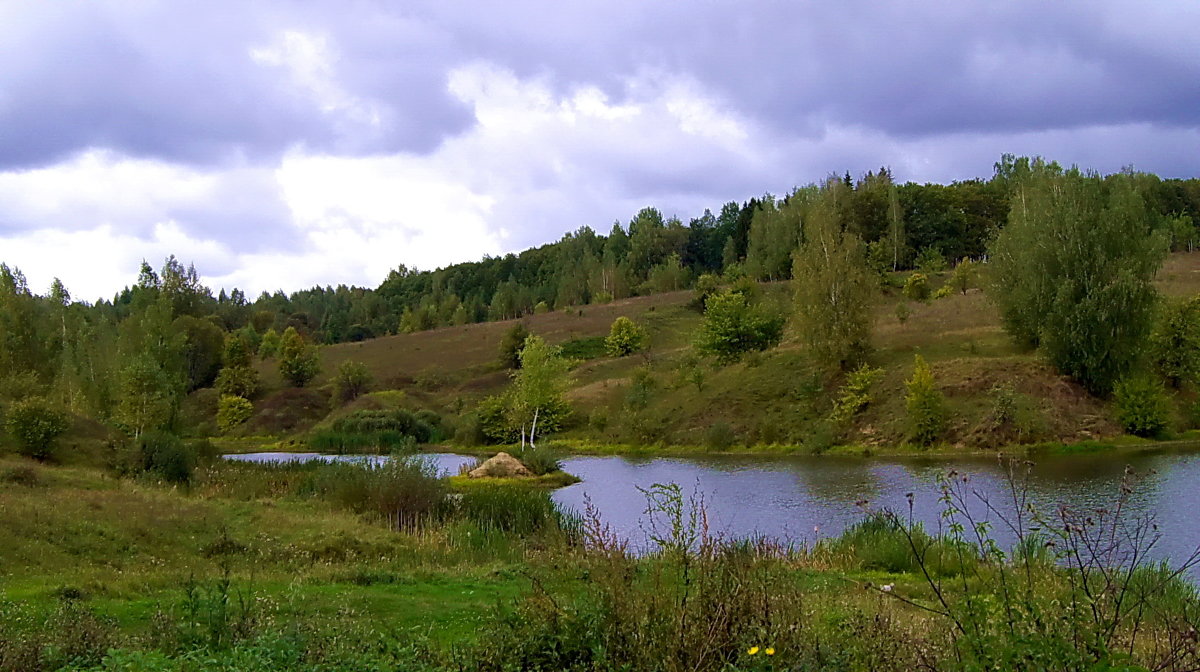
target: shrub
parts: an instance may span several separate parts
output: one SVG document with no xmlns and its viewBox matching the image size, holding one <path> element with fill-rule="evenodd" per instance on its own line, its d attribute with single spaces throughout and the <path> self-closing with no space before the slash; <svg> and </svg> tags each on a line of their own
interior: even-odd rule
<svg viewBox="0 0 1200 672">
<path fill-rule="evenodd" d="M 222 395 L 219 400 L 217 414 L 217 424 L 222 431 L 226 432 L 244 423 L 252 417 L 254 411 L 253 404 L 246 398 L 234 395 Z"/>
<path fill-rule="evenodd" d="M 1197 382 L 1200 377 L 1200 295 L 1184 301 L 1174 301 L 1165 305 L 1158 317 L 1150 339 L 1151 357 L 1155 367 L 1168 381 L 1172 387 L 1179 388 L 1185 382 Z"/>
<path fill-rule="evenodd" d="M 847 375 L 846 381 L 840 389 L 831 414 L 831 420 L 836 423 L 844 423 L 867 407 L 874 400 L 870 390 L 878 380 L 882 378 L 885 371 L 881 368 L 873 368 L 868 365 L 864 364 L 856 370 Z"/>
<path fill-rule="evenodd" d="M 280 347 L 280 337 L 274 328 L 269 328 L 263 335 L 259 344 L 258 353 L 261 358 L 265 359 L 278 356 Z"/>
<path fill-rule="evenodd" d="M 915 265 L 922 273 L 930 275 L 940 273 L 946 270 L 947 264 L 946 259 L 939 248 L 931 246 L 922 249 L 918 254 L 915 260 Z"/>
<path fill-rule="evenodd" d="M 905 282 L 902 292 L 904 296 L 912 300 L 925 302 L 929 300 L 931 293 L 927 274 L 919 272 L 914 272 L 909 276 Z"/>
<path fill-rule="evenodd" d="M 135 440 L 135 452 L 140 461 L 141 471 L 156 475 L 164 480 L 174 483 L 190 483 L 195 466 L 196 456 L 176 435 L 162 431 L 151 431 L 144 433 Z"/>
<path fill-rule="evenodd" d="M 222 396 L 234 396 L 251 399 L 255 396 L 259 388 L 259 377 L 257 371 L 249 366 L 227 366 L 219 372 L 216 380 L 215 387 Z"/>
<path fill-rule="evenodd" d="M 911 310 L 906 302 L 899 302 L 896 306 L 894 313 L 897 319 L 900 324 L 905 324 L 908 319 L 911 315 Z"/>
<path fill-rule="evenodd" d="M 932 294 L 932 298 L 936 300 L 948 297 L 952 295 L 954 290 L 951 286 L 947 284 L 942 286 Z"/>
<path fill-rule="evenodd" d="M 523 348 L 526 340 L 530 333 L 523 323 L 516 323 L 503 334 L 499 346 L 499 362 L 502 368 L 511 369 L 519 369 L 521 365 L 519 353 Z"/>
<path fill-rule="evenodd" d="M 905 397 L 910 438 L 919 444 L 928 445 L 938 438 L 944 429 L 946 417 L 943 395 L 936 388 L 930 367 L 921 355 L 915 355 L 914 376 L 905 383 L 907 392 Z"/>
<path fill-rule="evenodd" d="M 621 316 L 612 323 L 609 334 L 605 341 L 606 352 L 612 357 L 623 357 L 641 351 L 646 347 L 648 338 L 645 329 L 627 317 Z"/>
<path fill-rule="evenodd" d="M 335 393 L 337 398 L 344 402 L 352 401 L 367 391 L 372 382 L 372 377 L 366 365 L 361 362 L 349 360 L 339 365 L 338 371 L 335 381 Z"/>
<path fill-rule="evenodd" d="M 731 426 L 727 423 L 723 421 L 718 421 L 709 426 L 705 434 L 705 445 L 708 449 L 719 451 L 726 450 L 732 446 L 736 440 L 736 436 Z"/>
<path fill-rule="evenodd" d="M 718 292 L 720 287 L 720 277 L 710 273 L 706 273 L 699 276 L 696 281 L 694 288 L 694 293 L 692 301 L 689 305 L 700 310 L 702 312 L 706 309 L 708 299 Z"/>
<path fill-rule="evenodd" d="M 765 350 L 778 344 L 781 339 L 785 319 L 783 315 L 760 304 L 751 304 L 744 294 L 732 291 L 725 291 L 710 298 L 696 346 L 700 352 L 713 356 L 721 363 L 730 363 L 738 360 L 748 352 Z"/>
<path fill-rule="evenodd" d="M 17 442 L 17 449 L 20 454 L 39 460 L 46 460 L 52 457 L 58 437 L 69 429 L 69 420 L 68 416 L 52 407 L 44 399 L 32 398 L 11 404 L 6 415 L 5 425 L 8 432 Z"/>
<path fill-rule="evenodd" d="M 648 366 L 640 366 L 633 371 L 629 388 L 625 398 L 625 407 L 636 411 L 644 409 L 649 405 L 655 389 L 656 383 Z"/>
<path fill-rule="evenodd" d="M 1116 408 L 1118 421 L 1126 432 L 1138 436 L 1147 437 L 1158 436 L 1167 428 L 1170 417 L 1170 402 L 1165 390 L 1158 381 L 1147 375 L 1135 375 L 1121 379 L 1114 388 L 1114 403 Z"/>
<path fill-rule="evenodd" d="M 947 282 L 946 286 L 958 291 L 965 296 L 967 290 L 976 285 L 976 281 L 978 274 L 978 263 L 970 259 L 962 259 L 954 268 L 953 272 Z"/>
<path fill-rule="evenodd" d="M 539 476 L 555 472 L 561 471 L 561 462 L 557 453 L 554 449 L 544 446 L 537 447 L 529 446 L 514 456 L 519 460 L 535 475 Z"/>
</svg>

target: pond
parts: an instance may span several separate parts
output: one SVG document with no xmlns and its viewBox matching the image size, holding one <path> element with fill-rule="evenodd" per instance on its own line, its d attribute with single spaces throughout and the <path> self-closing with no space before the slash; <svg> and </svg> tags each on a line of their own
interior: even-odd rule
<svg viewBox="0 0 1200 672">
<path fill-rule="evenodd" d="M 1102 454 L 1042 457 L 1018 468 L 1019 476 L 1011 482 L 1006 465 L 989 458 L 875 458 L 786 456 L 604 457 L 579 456 L 563 459 L 564 469 L 584 479 L 580 483 L 554 491 L 554 500 L 581 515 L 589 501 L 604 522 L 636 548 L 646 548 L 652 523 L 645 513 L 648 501 L 642 491 L 656 483 L 677 483 L 687 497 L 703 502 L 710 533 L 731 539 L 762 535 L 793 544 L 811 543 L 822 537 L 836 535 L 863 516 L 863 510 L 888 508 L 909 515 L 908 493 L 912 493 L 911 515 L 933 532 L 943 525 L 940 480 L 951 472 L 972 516 L 991 522 L 994 537 L 1006 548 L 1016 538 L 1000 519 L 1000 515 L 1011 518 L 1015 509 L 1012 483 L 1027 503 L 1051 519 L 1061 504 L 1077 509 L 1112 509 L 1119 498 L 1128 467 L 1132 474 L 1132 489 L 1121 515 L 1127 526 L 1152 519 L 1162 537 L 1151 551 L 1151 558 L 1182 562 L 1200 545 L 1200 453 L 1192 451 L 1149 454 Z M 290 459 L 318 459 L 374 462 L 388 458 L 285 453 L 230 455 L 231 459 L 273 462 Z M 454 474 L 473 458 L 451 454 L 424 455 L 442 474 Z"/>
</svg>

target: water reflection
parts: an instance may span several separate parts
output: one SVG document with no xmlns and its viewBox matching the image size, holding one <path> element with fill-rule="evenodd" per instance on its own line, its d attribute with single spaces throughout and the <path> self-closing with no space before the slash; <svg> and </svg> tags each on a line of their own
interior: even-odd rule
<svg viewBox="0 0 1200 672">
<path fill-rule="evenodd" d="M 1023 498 L 1048 517 L 1062 505 L 1088 510 L 1111 507 L 1119 496 L 1127 465 L 1137 477 L 1125 511 L 1129 517 L 1153 516 L 1163 535 L 1153 557 L 1182 561 L 1200 544 L 1200 454 L 1194 452 L 1141 455 L 1097 455 L 1046 457 L 1016 468 L 1020 497 L 1014 497 L 1007 464 L 988 458 L 920 459 L 710 456 L 690 458 L 616 457 L 573 457 L 564 460 L 564 469 L 583 478 L 583 482 L 555 491 L 553 498 L 564 507 L 582 513 L 588 499 L 610 527 L 637 548 L 648 547 L 645 495 L 640 491 L 658 483 L 677 483 L 685 493 L 704 499 L 711 534 L 732 538 L 762 535 L 802 545 L 839 532 L 863 516 L 859 501 L 874 509 L 890 508 L 907 515 L 910 505 L 906 494 L 913 493 L 911 515 L 933 532 L 945 526 L 939 484 L 950 473 L 958 474 L 955 486 L 973 519 L 991 521 L 995 539 L 1007 548 L 1015 539 L 1000 517 L 1012 519 Z M 276 453 L 227 456 L 248 461 L 314 460 L 379 462 L 387 457 Z M 450 454 L 423 455 L 441 474 L 452 474 L 474 458 Z"/>
</svg>

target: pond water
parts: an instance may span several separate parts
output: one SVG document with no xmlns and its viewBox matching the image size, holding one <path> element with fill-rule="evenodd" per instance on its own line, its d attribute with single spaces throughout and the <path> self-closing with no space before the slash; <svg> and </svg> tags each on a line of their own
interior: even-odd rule
<svg viewBox="0 0 1200 672">
<path fill-rule="evenodd" d="M 890 508 L 909 515 L 908 493 L 912 493 L 912 515 L 933 532 L 942 524 L 939 480 L 952 471 L 958 474 L 957 486 L 973 516 L 991 521 L 995 538 L 1006 548 L 1015 538 L 998 516 L 1012 517 L 1015 507 L 1006 467 L 993 458 L 898 458 L 714 456 L 680 458 L 652 457 L 580 456 L 563 459 L 564 470 L 583 478 L 582 482 L 553 492 L 556 502 L 581 514 L 589 501 L 606 524 L 637 548 L 646 548 L 652 522 L 645 513 L 647 501 L 641 490 L 658 483 L 677 483 L 687 496 L 703 500 L 710 533 L 732 539 L 761 535 L 800 545 L 839 533 L 848 525 L 862 518 L 864 509 Z M 1078 509 L 1112 508 L 1118 500 L 1127 467 L 1134 473 L 1133 486 L 1121 518 L 1130 526 L 1140 518 L 1152 518 L 1162 536 L 1150 553 L 1153 558 L 1181 562 L 1200 546 L 1200 453 L 1192 451 L 1149 454 L 1104 454 L 1042 457 L 1021 468 L 1016 487 L 1039 512 L 1051 518 L 1061 504 Z M 388 458 L 285 453 L 227 456 L 232 459 L 272 462 L 289 459 L 316 459 L 372 462 Z M 444 474 L 454 474 L 473 458 L 450 454 L 424 455 Z M 989 511 L 985 497 L 999 513 Z"/>
</svg>

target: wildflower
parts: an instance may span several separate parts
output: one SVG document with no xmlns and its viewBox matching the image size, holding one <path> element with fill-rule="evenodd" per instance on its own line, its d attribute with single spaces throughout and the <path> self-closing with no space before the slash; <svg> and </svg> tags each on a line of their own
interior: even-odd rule
<svg viewBox="0 0 1200 672">
<path fill-rule="evenodd" d="M 771 656 L 775 655 L 775 649 L 772 647 L 767 647 L 764 652 L 766 656 Z"/>
<path fill-rule="evenodd" d="M 748 649 L 747 653 L 752 656 L 757 654 L 761 648 L 757 646 L 753 646 Z"/>
</svg>

